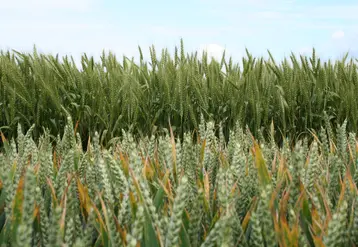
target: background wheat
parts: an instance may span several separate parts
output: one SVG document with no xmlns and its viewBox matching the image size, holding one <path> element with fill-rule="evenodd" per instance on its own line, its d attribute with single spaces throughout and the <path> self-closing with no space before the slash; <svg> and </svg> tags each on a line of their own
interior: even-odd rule
<svg viewBox="0 0 358 247">
<path fill-rule="evenodd" d="M 162 133 L 171 124 L 175 136 L 184 137 L 184 133 L 198 129 L 201 116 L 208 121 L 214 121 L 216 127 L 221 123 L 223 137 L 228 140 L 230 132 L 238 121 L 242 127 L 248 127 L 255 137 L 269 138 L 271 122 L 276 124 L 275 141 L 282 142 L 284 136 L 293 141 L 305 136 L 310 137 L 309 130 L 314 129 L 317 133 L 328 118 L 335 131 L 338 124 L 347 119 L 347 131 L 357 132 L 358 109 L 355 98 L 358 94 L 357 61 L 347 59 L 347 55 L 340 61 L 321 61 L 313 51 L 311 57 L 291 55 L 278 64 L 271 55 L 268 59 L 253 57 L 248 51 L 242 62 L 242 67 L 224 55 L 221 61 L 210 60 L 206 54 L 186 53 L 182 40 L 180 46 L 175 48 L 175 52 L 172 56 L 166 49 L 159 54 L 154 47 L 150 47 L 151 61 L 144 61 L 140 47 L 140 62 L 136 63 L 128 58 L 118 59 L 113 53 L 103 54 L 98 62 L 84 54 L 81 59 L 81 67 L 77 67 L 72 58 L 40 54 L 34 49 L 33 53 L 0 52 L 0 121 L 1 131 L 9 138 L 16 137 L 18 123 L 26 131 L 34 124 L 33 135 L 36 143 L 46 127 L 54 138 L 63 134 L 67 113 L 71 116 L 85 148 L 89 136 L 93 136 L 95 131 L 99 132 L 101 143 L 106 144 L 111 140 L 122 135 L 122 129 L 129 131 L 136 137 L 150 136 L 154 133 Z"/>
</svg>

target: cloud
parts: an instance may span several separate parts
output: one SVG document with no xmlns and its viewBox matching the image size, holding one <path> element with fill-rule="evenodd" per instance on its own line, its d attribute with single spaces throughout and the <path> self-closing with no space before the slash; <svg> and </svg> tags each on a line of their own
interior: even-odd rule
<svg viewBox="0 0 358 247">
<path fill-rule="evenodd" d="M 108 46 L 109 40 L 115 36 L 112 26 L 107 23 L 104 17 L 94 17 L 93 12 L 98 4 L 98 0 L 12 0 L 10 1 L 0 0 L 0 9 L 2 13 L 0 16 L 0 33 L 4 34 L 1 38 L 0 45 L 0 49 L 8 50 L 13 49 L 26 52 L 31 52 L 34 44 L 40 52 L 80 55 L 83 52 L 95 52 Z M 118 42 L 118 34 L 115 39 Z"/>
<path fill-rule="evenodd" d="M 213 58 L 216 60 L 221 60 L 223 54 L 226 49 L 224 47 L 217 44 L 201 44 L 199 48 L 199 53 L 200 55 L 205 51 L 207 54 L 209 58 Z"/>
<path fill-rule="evenodd" d="M 320 5 L 306 6 L 306 10 L 305 13 L 306 17 L 309 17 L 315 19 L 323 19 L 338 20 L 336 19 L 345 20 L 357 20 L 358 18 L 357 12 L 358 10 L 358 6 L 356 3 L 355 5 L 349 4 L 343 4 L 339 5 L 328 5 L 324 6 Z"/>
<path fill-rule="evenodd" d="M 332 38 L 335 39 L 342 39 L 345 35 L 346 34 L 342 31 L 340 30 L 338 31 L 337 31 L 332 34 Z"/>
<path fill-rule="evenodd" d="M 186 20 L 180 23 L 169 21 L 154 12 L 157 8 L 163 7 L 159 2 L 148 8 L 148 12 L 153 12 L 153 18 L 147 19 L 146 15 L 141 14 L 136 21 L 123 25 L 125 19 L 130 19 L 134 13 L 135 6 L 129 2 L 123 3 L 122 14 L 118 16 L 118 9 L 96 0 L 0 0 L 0 33 L 4 34 L 0 41 L 0 47 L 31 51 L 33 43 L 43 51 L 78 54 L 85 52 L 99 54 L 102 49 L 111 50 L 119 55 L 123 53 L 129 56 L 138 56 L 137 45 L 141 46 L 145 55 L 151 43 L 155 45 L 158 54 L 162 48 L 168 48 L 170 52 L 179 44 L 179 39 L 183 37 L 186 52 L 198 51 L 199 57 L 205 49 L 210 57 L 220 60 L 225 49 L 226 56 L 241 61 L 241 57 L 245 55 L 244 50 L 245 45 L 255 55 L 266 54 L 267 48 L 275 55 L 287 53 L 292 49 L 298 53 L 309 54 L 312 46 L 319 48 L 326 54 L 336 54 L 350 49 L 357 48 L 358 35 L 353 33 L 358 29 L 358 23 L 350 20 L 358 20 L 358 5 L 354 3 L 346 3 L 337 4 L 327 3 L 320 5 L 316 2 L 309 2 L 289 0 L 224 0 L 219 4 L 213 0 L 199 0 L 203 4 L 193 11 L 197 14 L 195 21 L 189 14 Z"/>
<path fill-rule="evenodd" d="M 14 0 L 10 1 L 4 0 L 0 0 L 0 5 L 2 10 L 17 10 L 15 11 L 24 10 L 31 12 L 33 11 L 54 10 L 60 10 L 58 9 L 69 11 L 85 11 L 90 9 L 93 5 L 93 0 Z"/>
<path fill-rule="evenodd" d="M 4 25 L 0 24 L 0 29 L 6 30 L 10 32 L 11 31 L 26 31 L 24 30 L 30 31 L 28 30 L 35 31 L 66 31 L 67 33 L 71 31 L 77 31 L 75 32 L 82 31 L 88 31 L 86 30 L 96 31 L 105 29 L 105 26 L 102 24 L 77 22 L 70 22 L 68 21 L 61 23 L 53 21 L 45 23 L 38 21 L 32 21 L 24 22 L 18 21 L 20 22 L 14 22 L 9 25 Z"/>
<path fill-rule="evenodd" d="M 233 28 L 229 26 L 216 28 L 210 27 L 178 27 L 172 26 L 174 27 L 166 26 L 148 26 L 147 29 L 149 32 L 162 35 L 176 37 L 176 38 L 181 37 L 205 36 L 213 36 L 220 35 L 224 33 L 233 32 Z"/>
<path fill-rule="evenodd" d="M 299 54 L 306 55 L 310 55 L 312 52 L 312 48 L 310 47 L 301 47 L 303 48 L 299 49 Z"/>
<path fill-rule="evenodd" d="M 295 0 L 222 0 L 221 2 L 225 4 L 230 4 L 230 5 L 239 7 L 246 6 L 252 6 L 258 8 L 263 8 L 272 7 L 273 5 L 278 6 L 294 4 Z M 201 2 L 207 3 L 208 2 L 217 3 L 217 1 L 211 0 L 206 0 Z"/>
<path fill-rule="evenodd" d="M 262 11 L 254 13 L 255 16 L 259 18 L 274 19 L 280 19 L 282 17 L 282 13 L 275 11 Z"/>
</svg>

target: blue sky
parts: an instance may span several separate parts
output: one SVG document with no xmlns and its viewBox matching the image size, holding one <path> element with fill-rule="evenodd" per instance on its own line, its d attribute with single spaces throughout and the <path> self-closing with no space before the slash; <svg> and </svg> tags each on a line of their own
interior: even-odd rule
<svg viewBox="0 0 358 247">
<path fill-rule="evenodd" d="M 223 49 L 236 60 L 241 59 L 246 48 L 256 56 L 267 55 L 267 48 L 279 59 L 292 53 L 309 54 L 313 46 L 322 58 L 338 58 L 348 51 L 354 56 L 358 56 L 358 2 L 350 0 L 335 1 L 331 0 L 245 0 L 188 0 L 174 1 L 154 0 L 150 1 L 74 0 L 0 0 L 0 50 L 14 49 L 22 51 L 31 51 L 34 44 L 39 51 L 72 55 L 77 57 L 83 52 L 98 57 L 103 49 L 112 51 L 119 56 L 138 57 L 138 44 L 148 54 L 149 47 L 154 43 L 158 54 L 163 47 L 173 51 L 174 46 L 180 44 L 180 38 L 184 39 L 186 51 L 201 51 L 205 48 L 213 57 L 219 57 Z"/>
</svg>

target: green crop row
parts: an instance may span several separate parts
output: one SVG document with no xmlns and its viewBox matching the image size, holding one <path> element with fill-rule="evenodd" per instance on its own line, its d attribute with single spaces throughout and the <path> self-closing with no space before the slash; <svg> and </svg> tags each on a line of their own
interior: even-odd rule
<svg viewBox="0 0 358 247">
<path fill-rule="evenodd" d="M 172 130 L 156 138 L 152 136 L 135 141 L 131 132 L 124 131 L 121 137 L 107 149 L 100 145 L 98 132 L 88 142 L 88 147 L 83 151 L 81 138 L 75 130 L 72 118 L 68 118 L 63 137 L 58 140 L 54 148 L 47 130 L 40 136 L 38 145 L 33 141 L 33 127 L 24 135 L 19 126 L 16 140 L 8 140 L 2 135 L 5 152 L 0 154 L 0 246 L 59 246 L 130 246 L 165 247 L 180 246 L 301 246 L 358 246 L 358 196 L 357 185 L 358 179 L 356 134 L 346 131 L 347 122 L 341 123 L 334 134 L 329 124 L 322 127 L 317 135 L 312 133 L 313 142 L 309 144 L 305 138 L 292 147 L 285 141 L 281 149 L 273 140 L 274 125 L 271 130 L 271 139 L 259 141 L 253 137 L 247 128 L 241 128 L 238 122 L 230 133 L 229 142 L 225 142 L 222 131 L 216 136 L 213 122 L 200 121 L 197 135 L 193 138 L 192 132 L 185 132 L 182 143 L 174 136 Z"/>
<path fill-rule="evenodd" d="M 232 58 L 223 57 L 221 61 L 209 60 L 207 54 L 185 53 L 183 42 L 176 48 L 174 54 L 169 54 L 167 49 L 158 54 L 154 47 L 150 47 L 151 61 L 144 61 L 140 47 L 140 61 L 137 63 L 125 57 L 121 60 L 111 53 L 103 54 L 97 63 L 92 56 L 82 55 L 80 69 L 71 58 L 40 54 L 36 50 L 31 54 L 15 52 L 0 52 L 0 129 L 8 138 L 15 136 L 18 123 L 27 131 L 34 122 L 35 126 L 33 133 L 36 140 L 41 136 L 45 127 L 54 135 L 63 134 L 67 114 L 71 115 L 84 142 L 97 130 L 105 143 L 112 139 L 121 135 L 121 129 L 129 130 L 137 136 L 148 136 L 171 125 L 175 135 L 182 138 L 185 132 L 197 129 L 202 114 L 207 121 L 212 120 L 217 124 L 222 123 L 225 138 L 238 121 L 242 126 L 248 126 L 256 137 L 260 130 L 264 136 L 268 136 L 272 120 L 278 130 L 276 138 L 278 141 L 283 136 L 295 140 L 298 136 L 307 134 L 309 129 L 318 130 L 325 120 L 324 111 L 335 126 L 347 119 L 347 130 L 358 132 L 358 108 L 356 102 L 358 93 L 357 62 L 344 57 L 341 61 L 322 61 L 316 55 L 314 49 L 311 57 L 293 55 L 277 64 L 271 55 L 269 59 L 255 58 L 249 53 L 243 59 L 241 68 Z"/>
</svg>

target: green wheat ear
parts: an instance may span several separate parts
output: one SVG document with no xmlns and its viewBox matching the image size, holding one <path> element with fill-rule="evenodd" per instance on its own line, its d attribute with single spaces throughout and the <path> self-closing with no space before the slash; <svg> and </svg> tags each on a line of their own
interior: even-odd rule
<svg viewBox="0 0 358 247">
<path fill-rule="evenodd" d="M 170 219 L 167 234 L 165 245 L 166 246 L 176 246 L 179 240 L 179 232 L 181 227 L 182 221 L 182 214 L 185 207 L 186 199 L 188 194 L 187 193 L 187 187 L 188 179 L 185 175 L 181 180 L 178 188 L 177 189 L 173 207 L 172 211 L 172 215 Z"/>
<path fill-rule="evenodd" d="M 348 206 L 346 201 L 343 201 L 337 212 L 333 215 L 328 227 L 328 231 L 326 237 L 326 246 L 345 246 L 347 239 L 347 234 L 346 230 L 347 224 L 346 218 L 347 220 L 347 208 Z"/>
</svg>

